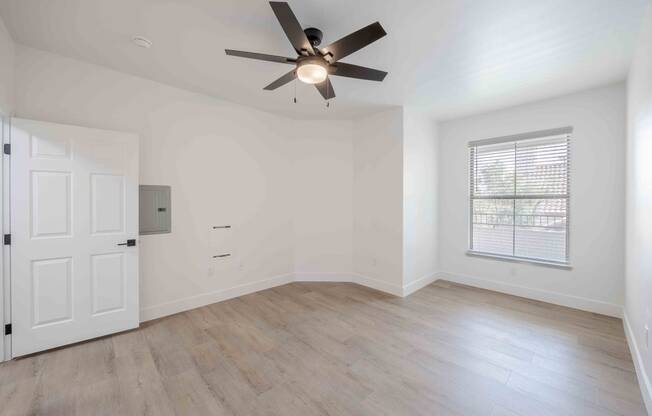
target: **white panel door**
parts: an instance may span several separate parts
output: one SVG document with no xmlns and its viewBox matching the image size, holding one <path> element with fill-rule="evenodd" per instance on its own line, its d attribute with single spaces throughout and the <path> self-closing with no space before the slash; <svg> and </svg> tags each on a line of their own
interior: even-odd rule
<svg viewBox="0 0 652 416">
<path fill-rule="evenodd" d="M 132 328 L 139 325 L 138 288 L 138 246 L 126 244 L 128 240 L 136 240 L 138 233 L 138 137 L 132 134 L 12 118 L 11 209 L 12 216 L 11 277 L 12 328 L 12 356 L 15 357 Z"/>
</svg>

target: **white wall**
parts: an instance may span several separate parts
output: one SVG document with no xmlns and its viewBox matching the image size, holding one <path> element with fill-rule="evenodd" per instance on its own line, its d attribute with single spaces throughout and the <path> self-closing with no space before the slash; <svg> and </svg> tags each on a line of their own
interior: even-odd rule
<svg viewBox="0 0 652 416">
<path fill-rule="evenodd" d="M 652 412 L 652 387 L 649 382 L 652 375 L 652 345 L 646 346 L 644 327 L 646 324 L 652 331 L 652 9 L 648 8 L 637 49 L 628 79 L 628 127 L 627 150 L 627 189 L 626 193 L 627 213 L 626 256 L 626 287 L 625 310 L 630 338 L 630 343 L 637 368 L 648 410 Z"/>
<path fill-rule="evenodd" d="M 310 136 L 298 140 L 297 133 L 302 126 L 295 121 L 37 50 L 19 46 L 16 51 L 16 112 L 19 117 L 71 124 L 136 132 L 141 136 L 140 182 L 144 184 L 172 185 L 172 234 L 141 236 L 141 303 L 145 319 L 216 301 L 245 290 L 256 290 L 289 280 L 296 267 L 301 271 L 351 271 L 352 205 L 352 153 L 349 122 L 322 123 Z M 213 264 L 210 259 L 209 228 L 217 224 L 233 224 L 236 243 L 235 257 Z M 328 135 L 328 126 L 333 126 L 334 135 Z"/>
<path fill-rule="evenodd" d="M 410 108 L 404 108 L 403 145 L 403 285 L 413 290 L 432 281 L 432 277 L 439 271 L 437 235 L 438 155 L 438 145 L 436 123 L 427 115 Z"/>
<path fill-rule="evenodd" d="M 548 301 L 619 316 L 624 297 L 624 255 L 625 85 L 619 84 L 588 91 L 467 118 L 444 122 L 439 125 L 440 148 L 439 167 L 440 184 L 439 201 L 439 260 L 444 277 Z M 571 149 L 570 255 L 572 270 L 474 257 L 465 254 L 468 246 L 468 141 L 573 125 Z"/>
<path fill-rule="evenodd" d="M 295 248 L 295 271 L 299 280 L 348 280 L 352 269 L 352 244 L 353 222 L 352 211 L 353 185 L 352 181 L 353 173 L 352 121 L 314 121 L 297 121 L 294 128 L 299 133 L 292 143 L 294 158 L 293 176 Z"/>
<path fill-rule="evenodd" d="M 355 121 L 353 131 L 353 271 L 369 279 L 368 285 L 375 284 L 377 288 L 398 294 L 402 293 L 402 282 L 403 266 L 402 260 L 403 216 L 402 212 L 403 188 L 403 108 L 389 110 Z"/>
</svg>

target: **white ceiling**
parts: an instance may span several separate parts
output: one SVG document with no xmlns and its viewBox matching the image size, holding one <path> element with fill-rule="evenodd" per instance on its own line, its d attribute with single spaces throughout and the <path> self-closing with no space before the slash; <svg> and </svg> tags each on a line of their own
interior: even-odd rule
<svg viewBox="0 0 652 416">
<path fill-rule="evenodd" d="M 262 87 L 288 71 L 287 65 L 255 61 L 226 56 L 223 49 L 228 48 L 291 56 L 293 50 L 265 0 L 0 0 L 0 13 L 16 42 L 194 91 L 295 117 L 316 118 L 352 118 L 394 105 L 410 105 L 424 108 L 439 118 L 450 118 L 545 98 L 624 79 L 631 58 L 639 21 L 649 0 L 289 0 L 290 4 L 303 26 L 316 26 L 324 32 L 323 46 L 378 19 L 389 33 L 386 37 L 343 60 L 388 71 L 388 77 L 381 83 L 332 77 L 337 97 L 329 110 L 314 87 L 297 82 L 298 104 L 293 104 L 294 84 L 289 84 L 274 92 L 263 91 Z M 136 33 L 154 41 L 151 49 L 138 48 L 129 41 Z"/>
</svg>

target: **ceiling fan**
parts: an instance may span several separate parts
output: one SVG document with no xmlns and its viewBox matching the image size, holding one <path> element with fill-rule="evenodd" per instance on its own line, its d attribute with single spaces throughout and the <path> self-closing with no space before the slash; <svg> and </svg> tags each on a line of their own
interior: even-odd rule
<svg viewBox="0 0 652 416">
<path fill-rule="evenodd" d="M 379 22 L 373 23 L 336 41 L 325 47 L 319 48 L 323 35 L 320 30 L 312 27 L 303 29 L 286 1 L 282 2 L 271 1 L 270 4 L 280 24 L 298 56 L 294 58 L 228 49 L 224 50 L 228 55 L 273 62 L 289 64 L 296 66 L 291 71 L 266 86 L 264 90 L 274 90 L 290 82 L 296 78 L 305 83 L 314 84 L 317 89 L 326 100 L 336 97 L 328 75 L 333 75 L 366 80 L 383 81 L 387 72 L 356 65 L 339 62 L 339 60 L 363 48 L 386 35 L 385 31 Z"/>
</svg>

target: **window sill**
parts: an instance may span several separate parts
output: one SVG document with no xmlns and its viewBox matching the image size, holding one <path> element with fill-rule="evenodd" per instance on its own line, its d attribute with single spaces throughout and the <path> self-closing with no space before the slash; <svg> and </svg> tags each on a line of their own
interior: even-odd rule
<svg viewBox="0 0 652 416">
<path fill-rule="evenodd" d="M 551 261 L 540 260 L 524 258 L 508 256 L 503 256 L 494 254 L 479 252 L 468 250 L 465 255 L 469 256 L 487 258 L 505 261 L 509 262 L 531 264 L 542 266 L 557 268 L 567 270 L 571 270 L 572 266 L 568 263 L 555 262 Z"/>
</svg>

